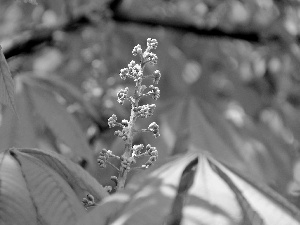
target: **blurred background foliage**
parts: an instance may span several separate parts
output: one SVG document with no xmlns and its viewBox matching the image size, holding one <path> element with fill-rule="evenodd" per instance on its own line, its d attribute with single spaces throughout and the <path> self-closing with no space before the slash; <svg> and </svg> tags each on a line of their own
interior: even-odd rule
<svg viewBox="0 0 300 225">
<path fill-rule="evenodd" d="M 300 207 L 300 160 L 299 156 L 300 144 L 300 47 L 300 3 L 296 0 L 232 0 L 228 1 L 212 0 L 154 0 L 150 1 L 134 0 L 64 0 L 37 0 L 37 4 L 29 4 L 34 2 L 0 0 L 0 42 L 16 82 L 16 104 L 19 117 L 18 121 L 6 108 L 2 110 L 0 133 L 0 149 L 12 147 L 35 147 L 57 151 L 79 163 L 104 185 L 113 185 L 110 176 L 116 173 L 112 168 L 98 169 L 96 163 L 97 153 L 103 148 L 107 148 L 120 155 L 123 150 L 123 142 L 113 135 L 114 129 L 108 129 L 107 120 L 112 113 L 123 119 L 129 117 L 130 105 L 120 106 L 116 100 L 116 93 L 120 88 L 134 84 L 120 79 L 118 74 L 132 59 L 131 51 L 136 44 L 141 44 L 144 49 L 147 37 L 156 38 L 159 44 L 157 51 L 159 61 L 157 66 L 146 68 L 146 74 L 159 68 L 163 76 L 160 84 L 161 94 L 154 117 L 138 121 L 138 127 L 147 127 L 150 122 L 155 121 L 160 125 L 161 137 L 155 140 L 149 135 L 136 136 L 136 143 L 152 144 L 160 151 L 158 161 L 154 168 L 168 161 L 168 157 L 190 151 L 205 152 L 251 179 L 268 185 Z"/>
</svg>

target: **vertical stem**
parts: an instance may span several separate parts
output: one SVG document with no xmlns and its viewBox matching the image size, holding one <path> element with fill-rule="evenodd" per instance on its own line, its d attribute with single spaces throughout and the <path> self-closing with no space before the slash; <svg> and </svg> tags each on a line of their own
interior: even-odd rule
<svg viewBox="0 0 300 225">
<path fill-rule="evenodd" d="M 122 156 L 123 159 L 127 159 L 131 157 L 132 153 L 131 150 L 133 141 L 134 127 L 136 119 L 137 119 L 136 114 L 134 111 L 134 108 L 138 106 L 138 100 L 139 99 L 135 98 L 135 102 L 132 104 L 131 111 L 130 120 L 128 124 L 128 137 L 125 144 L 125 148 L 124 152 Z M 124 189 L 128 171 L 127 169 L 121 166 L 118 178 L 118 181 L 117 190 L 121 190 Z"/>
<path fill-rule="evenodd" d="M 123 152 L 122 158 L 126 160 L 132 156 L 132 149 L 133 139 L 135 124 L 137 117 L 136 113 L 134 110 L 134 108 L 138 107 L 140 98 L 142 96 L 141 89 L 142 84 L 142 80 L 138 80 L 140 81 L 136 81 L 134 97 L 134 101 L 131 105 L 131 112 L 130 119 L 128 124 L 128 128 L 127 139 L 125 145 L 124 154 Z M 122 166 L 121 166 L 118 178 L 118 181 L 117 190 L 121 190 L 125 188 L 125 184 L 129 170 L 128 170 Z M 142 57 L 140 64 L 142 70 L 142 74 L 143 74 L 144 68 L 146 63 L 145 63 L 143 58 Z"/>
</svg>

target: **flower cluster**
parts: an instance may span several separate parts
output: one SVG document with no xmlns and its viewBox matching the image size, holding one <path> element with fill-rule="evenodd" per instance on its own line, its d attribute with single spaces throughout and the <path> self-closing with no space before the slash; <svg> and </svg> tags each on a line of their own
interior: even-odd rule
<svg viewBox="0 0 300 225">
<path fill-rule="evenodd" d="M 148 78 L 152 79 L 154 84 L 158 84 L 161 78 L 161 74 L 159 70 L 155 70 L 151 75 L 144 75 L 144 68 L 146 64 L 157 64 L 158 56 L 151 51 L 157 48 L 158 44 L 156 39 L 147 38 L 147 49 L 143 52 L 141 45 L 136 45 L 132 51 L 132 55 L 140 57 L 140 62 L 136 63 L 133 59 L 126 68 L 120 70 L 119 74 L 121 79 L 125 80 L 128 78 L 132 79 L 135 83 L 135 90 L 132 91 L 133 95 L 129 95 L 129 88 L 121 89 L 116 96 L 118 97 L 117 101 L 122 105 L 124 104 L 125 100 L 129 100 L 131 107 L 130 121 L 122 119 L 121 123 L 117 122 L 117 116 L 113 114 L 108 120 L 108 124 L 110 128 L 118 126 L 122 129 L 115 131 L 115 135 L 121 138 L 125 143 L 124 152 L 122 156 L 120 157 L 113 155 L 110 150 L 103 149 L 100 153 L 98 159 L 98 163 L 100 167 L 104 168 L 107 163 L 114 167 L 119 171 L 119 175 L 116 181 L 117 189 L 122 189 L 124 186 L 128 170 L 140 167 L 132 167 L 132 165 L 136 163 L 136 159 L 144 156 L 149 157 L 148 161 L 142 167 L 144 170 L 150 166 L 157 160 L 158 152 L 156 148 L 148 144 L 145 149 L 143 144 L 133 145 L 133 141 L 134 135 L 138 132 L 151 132 L 156 137 L 160 136 L 159 131 L 159 126 L 154 122 L 150 123 L 147 129 L 136 130 L 135 123 L 138 118 L 147 118 L 153 115 L 156 104 L 151 104 L 139 105 L 140 98 L 148 96 L 155 100 L 157 100 L 160 96 L 160 92 L 159 88 L 152 85 L 147 86 L 142 84 L 143 80 Z M 119 169 L 108 161 L 111 156 L 119 159 L 121 164 Z M 144 92 L 148 89 L 148 92 Z"/>
<path fill-rule="evenodd" d="M 132 157 L 126 158 L 122 156 L 121 159 L 121 168 L 126 169 L 124 170 L 129 170 L 131 169 L 131 165 L 134 163 L 136 163 L 136 159 L 135 161 L 134 157 Z"/>
<path fill-rule="evenodd" d="M 158 58 L 156 54 L 149 52 L 145 52 L 144 55 L 145 60 L 146 58 L 146 62 L 148 62 L 154 65 L 157 64 Z"/>
<path fill-rule="evenodd" d="M 133 59 L 128 65 L 128 67 L 120 70 L 120 74 L 121 79 L 126 80 L 127 78 L 131 78 L 136 82 L 141 81 L 143 78 L 143 70 L 140 64 L 137 64 Z"/>
<path fill-rule="evenodd" d="M 122 105 L 124 104 L 124 102 L 128 97 L 128 90 L 129 90 L 127 86 L 125 89 L 121 89 L 118 93 L 117 95 L 118 99 L 117 101 Z"/>
<path fill-rule="evenodd" d="M 160 92 L 159 88 L 152 85 L 149 86 L 150 91 L 146 94 L 149 95 L 155 100 L 157 100 L 160 96 Z"/>
<path fill-rule="evenodd" d="M 144 146 L 143 144 L 138 144 L 140 145 L 134 145 L 132 148 L 132 153 L 134 157 L 137 157 L 141 155 L 141 151 L 143 150 Z"/>
<path fill-rule="evenodd" d="M 146 105 L 138 106 L 139 107 L 134 107 L 133 111 L 135 112 L 137 117 L 146 118 L 152 116 L 154 112 L 154 110 L 156 106 L 155 104 L 150 104 L 152 105 L 147 104 Z"/>
<path fill-rule="evenodd" d="M 154 84 L 158 84 L 159 80 L 160 82 L 161 74 L 159 70 L 155 70 L 152 76 L 153 78 L 153 82 Z"/>
<path fill-rule="evenodd" d="M 146 152 L 150 157 L 147 162 L 146 162 L 144 166 L 145 168 L 149 168 L 157 159 L 158 155 L 158 151 L 157 151 L 156 147 L 152 147 L 149 143 L 146 147 Z"/>
<path fill-rule="evenodd" d="M 148 168 L 153 165 L 153 163 L 157 160 L 157 156 L 151 156 L 145 164 L 144 166 L 143 164 L 143 167 Z"/>
<path fill-rule="evenodd" d="M 133 55 L 136 56 L 138 55 L 142 55 L 142 50 L 141 45 L 137 44 L 139 45 L 135 46 L 132 52 Z"/>
<path fill-rule="evenodd" d="M 141 168 L 145 169 L 150 167 L 157 159 L 158 155 L 158 151 L 157 151 L 156 147 L 152 147 L 149 143 L 146 147 L 145 151 L 143 153 L 144 145 L 142 144 L 138 144 L 140 145 L 135 145 L 132 147 L 132 151 L 133 153 L 131 158 L 135 159 L 132 161 L 131 160 L 131 164 L 126 164 L 130 166 L 132 163 L 133 162 L 134 164 L 136 158 L 139 158 L 143 156 L 149 156 L 149 158 L 147 162 L 144 165 L 143 164 Z"/>
<path fill-rule="evenodd" d="M 117 126 L 117 117 L 114 113 L 108 120 L 109 129 L 110 128 Z"/>
<path fill-rule="evenodd" d="M 123 127 L 127 127 L 129 123 L 129 121 L 125 119 L 123 119 L 121 123 Z"/>
<path fill-rule="evenodd" d="M 158 152 L 156 148 L 157 147 L 152 147 L 149 143 L 146 147 L 146 153 L 150 156 L 156 156 L 157 157 L 158 156 Z"/>
<path fill-rule="evenodd" d="M 148 38 L 147 41 L 147 47 L 146 52 L 148 52 L 153 49 L 156 49 L 158 45 L 158 43 L 156 39 L 154 39 Z"/>
<path fill-rule="evenodd" d="M 120 74 L 119 74 L 122 80 L 127 80 L 125 79 L 129 76 L 129 72 L 128 68 L 125 68 L 120 70 Z"/>
<path fill-rule="evenodd" d="M 112 157 L 113 156 L 112 151 L 104 149 L 102 149 L 99 154 L 97 161 L 98 164 L 100 168 L 106 168 L 106 164 L 108 160 L 108 158 Z"/>
<path fill-rule="evenodd" d="M 95 206 L 95 201 L 94 197 L 90 194 L 87 194 L 87 197 L 82 199 L 82 202 L 85 208 L 92 207 L 90 206 Z"/>
<path fill-rule="evenodd" d="M 122 130 L 118 130 L 114 132 L 114 136 L 115 135 L 121 138 L 122 138 L 123 141 L 126 141 L 128 138 L 128 133 L 127 135 L 128 131 L 128 128 L 127 130 L 124 126 Z"/>
<path fill-rule="evenodd" d="M 153 133 L 154 137 L 156 138 L 160 136 L 159 130 L 159 126 L 154 122 L 153 122 L 148 126 L 148 130 Z"/>
</svg>

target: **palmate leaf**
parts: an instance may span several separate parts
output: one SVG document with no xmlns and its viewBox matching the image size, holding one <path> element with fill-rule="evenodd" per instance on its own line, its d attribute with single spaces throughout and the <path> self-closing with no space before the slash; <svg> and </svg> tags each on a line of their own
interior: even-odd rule
<svg viewBox="0 0 300 225">
<path fill-rule="evenodd" d="M 288 182 L 292 180 L 292 169 L 294 162 L 295 156 L 295 152 L 293 152 L 293 148 L 281 138 L 275 135 L 262 123 L 256 124 L 252 123 L 248 120 L 247 126 L 240 128 L 236 127 L 236 130 L 244 141 L 244 146 L 248 144 L 252 146 L 253 150 L 257 149 L 260 154 L 258 154 L 256 160 L 252 160 L 253 164 L 252 166 L 257 168 L 257 170 L 261 171 L 263 178 L 263 182 L 269 184 L 279 192 L 285 195 L 287 187 Z"/>
<path fill-rule="evenodd" d="M 188 151 L 208 151 L 218 160 L 232 166 L 243 173 L 243 175 L 253 178 L 257 181 L 269 184 L 281 193 L 286 193 L 286 187 L 292 174 L 291 168 L 293 161 L 293 147 L 284 144 L 280 138 L 252 121 L 247 115 L 255 117 L 261 109 L 265 107 L 265 99 L 252 89 L 247 87 L 237 72 L 233 72 L 229 62 L 232 54 L 241 65 L 245 60 L 242 56 L 249 56 L 240 48 L 233 50 L 234 43 L 225 44 L 221 49 L 218 44 L 207 45 L 206 41 L 193 39 L 188 37 L 183 41 L 177 39 L 167 44 L 163 44 L 161 53 L 162 66 L 161 70 L 165 77 L 160 84 L 163 89 L 167 89 L 161 97 L 163 108 L 160 112 L 160 121 L 161 139 L 164 139 L 164 143 L 154 146 L 172 154 L 176 154 Z M 245 123 L 237 127 L 224 118 L 224 106 L 228 107 L 228 99 L 238 102 L 238 105 L 242 106 L 246 113 L 243 119 Z M 196 79 L 187 80 L 187 73 L 183 69 L 190 58 L 196 59 L 202 65 L 203 73 L 199 76 L 192 76 Z M 219 93 L 227 99 L 219 98 Z M 295 122 L 292 127 L 298 128 Z M 247 124 L 249 119 L 251 126 Z M 170 99 L 174 100 L 170 104 Z"/>
<path fill-rule="evenodd" d="M 16 77 L 16 106 L 19 117 L 18 119 L 6 109 L 4 112 L 0 132 L 0 149 L 3 151 L 11 147 L 23 147 L 34 148 L 38 147 L 38 129 L 38 123 L 42 122 L 49 130 L 53 135 L 55 139 L 69 147 L 71 151 L 71 157 L 74 161 L 78 161 L 80 159 L 86 159 L 92 166 L 93 152 L 89 147 L 84 133 L 73 116 L 66 111 L 65 107 L 58 103 L 55 95 L 46 88 L 35 81 L 31 79 L 31 75 L 23 74 Z"/>
<path fill-rule="evenodd" d="M 7 152 L 0 154 L 0 202 L 1 206 L 0 211 L 0 224 L 11 225 L 19 225 L 30 224 L 34 225 L 38 224 L 37 221 L 37 215 L 34 204 L 33 204 L 29 190 L 27 189 L 25 180 L 18 164 L 12 156 Z"/>
<path fill-rule="evenodd" d="M 48 89 L 42 86 L 29 77 L 28 79 L 24 79 L 24 81 L 28 87 L 28 94 L 31 98 L 34 110 L 42 119 L 45 123 L 47 127 L 51 130 L 55 137 L 66 145 L 71 149 L 74 154 L 75 161 L 77 156 L 82 159 L 86 159 L 90 164 L 93 159 L 93 152 L 88 145 L 84 132 L 81 129 L 79 125 L 73 116 L 66 111 L 65 107 L 60 104 L 55 97 L 55 95 Z"/>
<path fill-rule="evenodd" d="M 165 140 L 167 147 L 166 151 L 172 154 L 184 153 L 188 151 L 197 152 L 201 152 L 205 151 L 209 152 L 218 160 L 240 171 L 243 175 L 261 182 L 273 185 L 278 190 L 283 192 L 286 188 L 288 180 L 291 179 L 293 156 L 291 147 L 285 144 L 262 126 L 255 125 L 251 121 L 247 121 L 239 127 L 230 123 L 221 116 L 218 112 L 205 102 L 189 95 L 185 97 L 177 99 L 176 103 L 170 104 L 166 108 L 161 111 L 160 117 L 161 121 L 160 128 L 162 136 Z M 287 151 L 281 150 L 291 148 Z M 159 150 L 160 145 L 156 145 Z"/>
<path fill-rule="evenodd" d="M 81 201 L 88 192 L 94 196 L 96 201 L 99 201 L 108 195 L 101 185 L 95 179 L 79 166 L 70 160 L 64 160 L 62 156 L 54 152 L 45 152 L 41 150 L 31 149 L 10 149 L 0 154 L 0 200 L 1 204 L 0 211 L 0 224 L 17 225 L 22 224 L 45 225 L 54 224 L 59 225 L 75 224 L 78 219 L 83 216 L 86 212 Z"/>
<path fill-rule="evenodd" d="M 217 170 L 214 170 L 225 180 L 224 174 L 229 178 L 236 187 L 240 190 L 245 198 L 253 208 L 261 217 L 264 220 L 265 224 L 300 224 L 300 211 L 293 205 L 292 205 L 285 199 L 268 187 L 249 180 L 219 163 L 215 159 L 210 158 L 210 164 L 216 165 Z"/>
<path fill-rule="evenodd" d="M 16 109 L 14 99 L 14 83 L 9 67 L 7 63 L 4 55 L 2 49 L 1 45 L 0 47 L 0 103 L 6 106 L 9 106 L 14 112 L 16 115 Z"/>
<path fill-rule="evenodd" d="M 171 150 L 171 154 L 183 153 L 189 151 L 198 151 L 205 150 L 211 152 L 213 156 L 220 160 L 229 164 L 242 171 L 246 169 L 240 152 L 230 143 L 230 139 L 225 139 L 219 135 L 219 129 L 215 129 L 214 127 L 207 118 L 203 111 L 198 105 L 194 98 L 187 96 L 185 98 L 179 99 L 166 109 L 161 116 L 161 120 L 165 122 L 161 125 L 161 130 L 168 130 L 173 137 L 171 140 L 168 138 Z M 176 141 L 178 137 L 187 144 L 184 148 L 177 148 Z M 210 116 L 214 117 L 216 116 L 211 114 Z M 163 132 L 161 137 L 164 137 Z"/>
<path fill-rule="evenodd" d="M 185 168 L 195 157 L 187 156 L 187 157 L 176 160 L 176 167 L 170 163 L 165 165 L 151 173 L 145 180 L 129 183 L 124 192 L 117 193 L 105 199 L 102 204 L 98 206 L 79 221 L 76 225 L 101 225 L 107 224 L 108 221 L 119 221 L 115 224 L 126 224 L 128 217 L 139 214 L 141 216 L 136 219 L 134 224 L 157 224 L 162 224 L 162 217 L 168 214 L 169 210 L 176 195 L 176 190 L 180 181 L 181 175 Z M 151 215 L 155 213 L 155 217 Z M 148 214 L 149 209 L 151 213 Z M 131 213 L 129 210 L 130 207 Z"/>
<path fill-rule="evenodd" d="M 93 120 L 98 121 L 99 119 L 99 114 L 90 102 L 85 99 L 83 93 L 75 86 L 60 77 L 52 74 L 48 76 L 32 76 L 31 78 L 40 83 L 45 85 L 59 93 L 63 96 L 66 97 L 70 97 L 75 101 L 81 104 L 82 108 Z"/>
<path fill-rule="evenodd" d="M 46 165 L 41 161 L 29 155 L 23 154 L 15 154 L 11 150 L 11 155 L 18 161 L 21 170 L 33 203 L 35 205 L 37 213 L 41 219 L 43 224 L 52 224 L 63 225 L 72 224 L 85 214 L 85 211 L 80 201 L 75 193 L 67 182 L 55 171 Z"/>
<path fill-rule="evenodd" d="M 227 176 L 216 176 L 216 172 L 212 169 L 219 168 L 209 162 L 205 156 L 201 157 L 200 155 L 195 177 L 194 184 L 189 191 L 186 200 L 185 198 L 186 206 L 183 211 L 183 215 L 182 220 L 183 224 L 195 224 L 195 221 L 202 221 L 203 224 L 250 224 L 262 225 L 264 224 L 261 218 L 249 204 L 241 192 L 233 183 L 230 179 L 223 179 Z M 198 208 L 202 205 L 206 205 L 206 209 L 202 210 Z M 205 210 L 209 209 L 209 213 Z M 194 213 L 198 210 L 198 214 Z"/>
<path fill-rule="evenodd" d="M 300 225 L 300 211 L 290 204 L 284 199 L 266 186 L 260 186 L 255 183 L 244 178 L 221 164 L 214 159 L 206 155 L 193 153 L 194 154 L 182 155 L 177 159 L 163 166 L 149 175 L 143 180 L 133 181 L 126 190 L 106 199 L 103 203 L 85 216 L 78 224 L 93 225 L 100 224 L 129 224 L 133 225 L 138 224 L 163 224 L 167 225 L 176 224 L 199 224 L 210 225 L 214 224 L 223 225 L 281 225 L 285 224 L 294 225 Z"/>
<path fill-rule="evenodd" d="M 22 80 L 25 76 L 16 76 L 16 93 L 15 102 L 17 110 L 18 115 L 18 119 L 16 119 L 15 115 L 11 113 L 11 112 L 7 107 L 4 111 L 1 123 L 0 136 L 0 151 L 3 151 L 11 147 L 19 147 L 34 148 L 38 147 L 37 142 L 35 131 L 33 114 L 32 111 L 32 102 L 28 94 L 27 86 L 24 85 Z"/>
<path fill-rule="evenodd" d="M 86 171 L 81 167 L 75 163 L 65 158 L 59 154 L 55 152 L 49 151 L 45 151 L 38 149 L 14 149 L 10 150 L 17 156 L 21 155 L 19 156 L 27 155 L 36 159 L 43 162 L 44 165 L 46 165 L 53 170 L 58 174 L 70 185 L 77 195 L 84 197 L 88 193 L 93 195 L 98 202 L 108 195 L 107 191 L 102 187 L 102 185 L 97 182 L 95 178 L 94 178 Z"/>
</svg>

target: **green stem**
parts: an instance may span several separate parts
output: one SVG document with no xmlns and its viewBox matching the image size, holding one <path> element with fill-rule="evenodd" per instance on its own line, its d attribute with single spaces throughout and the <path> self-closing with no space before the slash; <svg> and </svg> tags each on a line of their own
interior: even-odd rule
<svg viewBox="0 0 300 225">
<path fill-rule="evenodd" d="M 134 99 L 131 102 L 131 110 L 130 119 L 128 124 L 128 128 L 127 139 L 125 145 L 124 154 L 123 152 L 122 158 L 126 160 L 132 156 L 132 147 L 134 135 L 136 130 L 135 129 L 135 123 L 137 118 L 137 114 L 133 109 L 139 106 L 139 101 L 142 96 L 141 89 L 142 82 L 141 81 L 137 81 L 135 87 L 135 92 L 133 96 Z M 121 166 L 120 171 L 118 177 L 118 181 L 117 190 L 121 190 L 124 189 L 126 180 L 127 179 L 127 175 L 129 171 Z M 140 65 L 143 71 L 145 66 L 147 62 L 145 62 L 142 59 Z"/>
<path fill-rule="evenodd" d="M 126 141 L 125 146 L 124 152 L 122 156 L 123 159 L 127 159 L 131 157 L 132 153 L 131 150 L 133 142 L 134 133 L 135 129 L 135 122 L 137 118 L 136 114 L 134 111 L 134 107 L 137 107 L 138 105 L 138 100 L 137 100 L 132 104 L 131 111 L 130 120 L 128 126 L 128 137 Z M 124 189 L 126 180 L 127 179 L 127 175 L 129 171 L 125 168 L 121 167 L 120 170 L 118 178 L 118 181 L 117 190 L 121 190 Z"/>
</svg>

